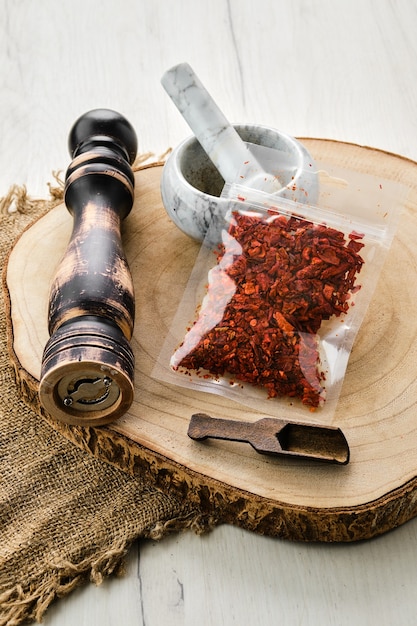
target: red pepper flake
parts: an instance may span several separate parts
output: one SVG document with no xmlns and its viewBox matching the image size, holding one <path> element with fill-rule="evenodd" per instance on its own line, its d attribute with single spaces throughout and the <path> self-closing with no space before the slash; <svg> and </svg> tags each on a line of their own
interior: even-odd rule
<svg viewBox="0 0 417 626">
<path fill-rule="evenodd" d="M 358 251 L 363 247 L 363 235 L 352 231 L 346 239 L 343 233 L 333 228 L 292 217 L 277 216 L 266 221 L 255 215 L 243 215 L 237 212 L 229 229 L 235 252 L 237 240 L 242 253 L 230 255 L 227 244 L 218 252 L 219 264 L 228 252 L 232 262 L 225 268 L 212 274 L 203 314 L 198 318 L 190 332 L 194 338 L 187 342 L 187 336 L 178 352 L 184 355 L 176 366 L 189 370 L 209 372 L 217 379 L 227 373 L 235 380 L 265 387 L 270 398 L 281 397 L 300 398 L 303 403 L 313 409 L 318 406 L 324 395 L 323 383 L 325 376 L 320 370 L 317 334 L 324 320 L 343 315 L 348 311 L 350 294 L 360 289 L 354 282 L 364 262 Z M 219 308 L 223 313 L 219 322 Z"/>
</svg>

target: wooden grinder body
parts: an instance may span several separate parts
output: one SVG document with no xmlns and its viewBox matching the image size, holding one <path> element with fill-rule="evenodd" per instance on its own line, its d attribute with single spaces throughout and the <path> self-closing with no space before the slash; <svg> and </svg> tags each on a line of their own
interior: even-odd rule
<svg viewBox="0 0 417 626">
<path fill-rule="evenodd" d="M 134 180 L 131 166 L 136 154 L 136 136 L 132 127 L 123 117 L 113 111 L 97 110 L 83 115 L 75 124 L 70 134 L 70 152 L 74 158 L 67 171 L 64 197 L 66 206 L 73 218 L 73 231 L 65 254 L 59 266 L 51 288 L 48 323 L 50 338 L 44 349 L 39 394 L 42 406 L 52 417 L 71 424 L 98 425 L 111 422 L 127 411 L 133 400 L 134 356 L 129 342 L 133 332 L 135 307 L 133 283 L 122 245 L 121 224 L 133 206 Z"/>
</svg>

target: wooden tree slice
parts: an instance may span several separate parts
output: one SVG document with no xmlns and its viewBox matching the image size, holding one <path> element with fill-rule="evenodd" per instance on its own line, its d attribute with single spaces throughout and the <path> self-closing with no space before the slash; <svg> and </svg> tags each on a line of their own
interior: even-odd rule
<svg viewBox="0 0 417 626">
<path fill-rule="evenodd" d="M 334 423 L 344 431 L 350 445 L 351 459 L 348 466 L 335 466 L 259 455 L 246 444 L 224 442 L 196 443 L 186 436 L 190 418 L 194 412 L 204 412 L 217 417 L 253 421 L 260 416 L 216 395 L 198 393 L 155 380 L 151 374 L 200 246 L 178 230 L 169 220 L 161 202 L 159 187 L 161 166 L 141 169 L 136 174 L 136 198 L 134 208 L 124 224 L 124 244 L 135 284 L 137 311 L 133 343 L 136 361 L 135 399 L 130 411 L 111 426 L 93 429 L 52 424 L 80 446 L 127 471 L 145 475 L 151 484 L 174 493 L 190 502 L 190 509 L 198 511 L 203 524 L 232 523 L 257 532 L 294 539 L 328 541 L 351 541 L 372 537 L 398 526 L 417 514 L 417 431 L 416 408 L 417 317 L 415 311 L 417 264 L 417 164 L 398 156 L 359 146 L 331 141 L 304 139 L 305 144 L 317 160 L 403 182 L 409 189 L 409 199 L 371 304 L 353 348 Z M 48 338 L 47 311 L 49 289 L 56 268 L 69 240 L 72 221 L 64 205 L 59 205 L 31 226 L 15 244 L 8 262 L 6 280 L 10 304 L 10 349 L 18 380 L 28 401 L 38 410 L 37 389 L 43 348 Z"/>
</svg>

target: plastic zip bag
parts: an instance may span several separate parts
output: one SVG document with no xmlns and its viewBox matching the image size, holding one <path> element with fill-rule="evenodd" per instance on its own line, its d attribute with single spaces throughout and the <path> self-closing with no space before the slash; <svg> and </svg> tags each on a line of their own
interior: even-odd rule
<svg viewBox="0 0 417 626">
<path fill-rule="evenodd" d="M 315 175 L 320 181 L 317 205 L 313 205 L 250 189 L 240 184 L 226 185 L 222 195 L 228 199 L 226 215 L 217 215 L 208 231 L 154 371 L 156 377 L 184 387 L 219 394 L 267 414 L 306 420 L 310 414 L 312 420 L 331 423 L 354 340 L 362 322 L 395 231 L 407 190 L 399 183 L 324 164 L 316 164 Z"/>
</svg>

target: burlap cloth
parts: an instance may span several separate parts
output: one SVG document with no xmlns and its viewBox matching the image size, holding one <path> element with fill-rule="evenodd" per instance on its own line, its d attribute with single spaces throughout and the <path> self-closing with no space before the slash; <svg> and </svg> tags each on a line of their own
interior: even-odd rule
<svg viewBox="0 0 417 626">
<path fill-rule="evenodd" d="M 130 475 L 78 448 L 28 406 L 22 398 L 9 358 L 6 327 L 6 300 L 3 289 L 0 299 L 0 372 L 1 381 L 0 414 L 0 626 L 9 626 L 41 620 L 46 609 L 55 598 L 67 595 L 78 585 L 89 580 L 98 584 L 107 576 L 121 573 L 124 558 L 132 542 L 139 537 L 160 538 L 170 530 L 190 527 L 196 515 L 184 501 L 151 485 L 145 477 Z M 23 187 L 13 187 L 5 198 L 0 199 L 0 255 L 3 273 L 9 251 L 15 239 L 27 226 L 62 199 L 62 188 L 50 186 L 51 196 L 49 200 L 31 200 Z"/>
</svg>

